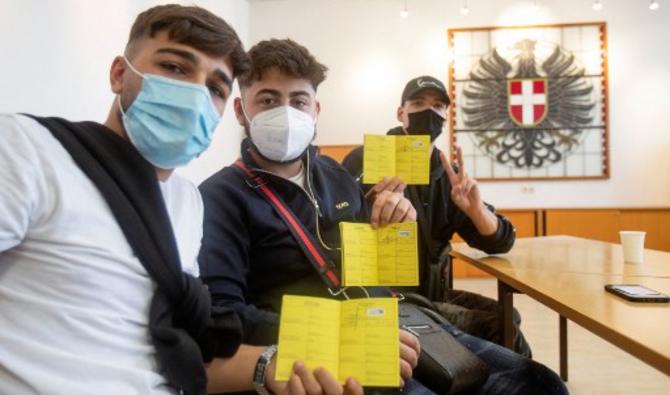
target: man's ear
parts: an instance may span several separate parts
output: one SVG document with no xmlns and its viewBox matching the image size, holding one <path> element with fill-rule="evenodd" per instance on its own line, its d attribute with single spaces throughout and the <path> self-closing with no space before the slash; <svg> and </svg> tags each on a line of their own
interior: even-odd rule
<svg viewBox="0 0 670 395">
<path fill-rule="evenodd" d="M 319 115 L 321 110 L 320 102 L 319 101 L 315 101 L 315 122 L 318 122 Z M 318 131 L 318 125 L 316 125 L 314 132 L 314 134 L 311 141 L 313 142 L 316 138 Z"/>
<path fill-rule="evenodd" d="M 237 96 L 234 100 L 233 105 L 236 118 L 239 124 L 244 127 L 245 126 L 247 122 L 246 117 L 243 110 L 242 103 L 242 98 Z"/>
<path fill-rule="evenodd" d="M 397 112 L 397 120 L 401 123 L 403 123 L 403 119 L 402 118 L 404 111 L 403 107 L 402 105 L 398 107 Z"/>
<path fill-rule="evenodd" d="M 121 93 L 123 86 L 123 76 L 126 70 L 127 65 L 125 60 L 120 56 L 116 56 L 113 61 L 110 68 L 110 84 L 112 92 L 117 95 Z"/>
</svg>

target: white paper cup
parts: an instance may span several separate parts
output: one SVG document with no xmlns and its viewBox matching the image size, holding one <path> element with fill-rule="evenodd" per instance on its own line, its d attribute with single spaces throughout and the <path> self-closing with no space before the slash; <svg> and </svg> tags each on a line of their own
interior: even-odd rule
<svg viewBox="0 0 670 395">
<path fill-rule="evenodd" d="M 624 261 L 628 263 L 642 263 L 644 255 L 644 241 L 646 232 L 640 231 L 620 231 L 620 238 L 624 256 Z"/>
</svg>

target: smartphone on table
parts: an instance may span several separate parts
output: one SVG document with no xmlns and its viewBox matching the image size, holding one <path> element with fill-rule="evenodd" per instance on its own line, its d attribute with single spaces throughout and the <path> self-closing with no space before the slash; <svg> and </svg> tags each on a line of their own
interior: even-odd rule
<svg viewBox="0 0 670 395">
<path fill-rule="evenodd" d="M 621 297 L 627 300 L 635 302 L 647 302 L 666 303 L 670 302 L 670 296 L 664 294 L 639 284 L 605 284 L 605 290 Z"/>
</svg>

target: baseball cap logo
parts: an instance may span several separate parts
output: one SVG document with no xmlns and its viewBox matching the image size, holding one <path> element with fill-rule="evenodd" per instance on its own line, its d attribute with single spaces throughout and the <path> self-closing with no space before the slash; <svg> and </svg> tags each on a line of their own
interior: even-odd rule
<svg viewBox="0 0 670 395">
<path fill-rule="evenodd" d="M 424 81 L 423 79 L 419 79 L 418 81 L 417 79 L 417 85 L 421 88 L 430 87 L 428 86 L 433 86 L 439 89 L 441 89 L 441 88 L 436 82 L 432 81 Z"/>
</svg>

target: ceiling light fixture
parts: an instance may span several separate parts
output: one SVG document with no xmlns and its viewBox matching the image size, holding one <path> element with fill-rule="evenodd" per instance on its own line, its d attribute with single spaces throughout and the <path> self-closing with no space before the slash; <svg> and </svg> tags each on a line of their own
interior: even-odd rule
<svg viewBox="0 0 670 395">
<path fill-rule="evenodd" d="M 470 12 L 470 8 L 469 10 L 467 0 L 464 0 L 463 3 L 462 7 L 460 9 L 460 14 L 464 16 L 467 16 Z"/>
<path fill-rule="evenodd" d="M 404 3 L 404 7 L 401 11 L 400 13 L 400 17 L 404 19 L 408 18 L 409 14 L 407 6 L 407 0 L 405 0 Z"/>
</svg>

